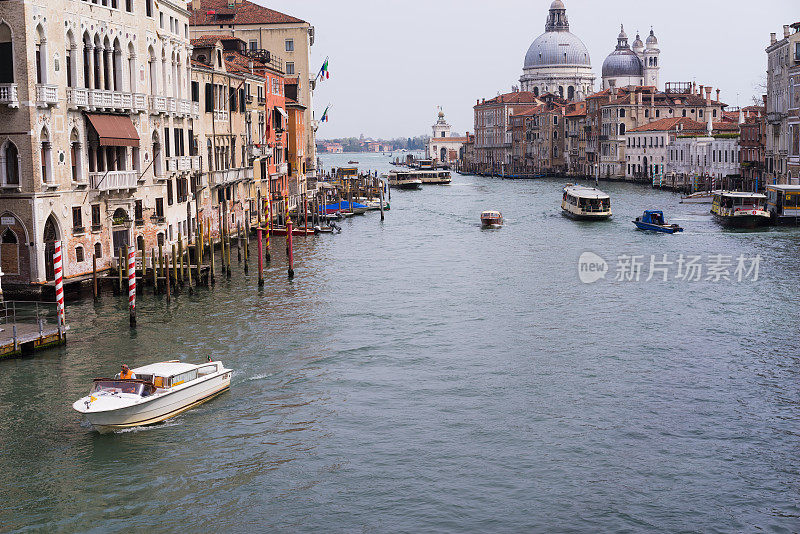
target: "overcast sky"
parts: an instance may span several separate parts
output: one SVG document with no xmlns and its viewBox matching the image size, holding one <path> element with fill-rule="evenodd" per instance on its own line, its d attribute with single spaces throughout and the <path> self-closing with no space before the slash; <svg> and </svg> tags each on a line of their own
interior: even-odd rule
<svg viewBox="0 0 800 534">
<path fill-rule="evenodd" d="M 326 56 L 330 56 L 330 79 L 319 85 L 313 99 L 318 118 L 326 105 L 331 103 L 330 121 L 319 126 L 319 139 L 363 135 L 386 138 L 429 134 L 440 104 L 456 132 L 473 131 L 472 107 L 478 99 L 509 91 L 521 75 L 525 53 L 533 40 L 544 31 L 550 0 L 253 0 L 268 7 L 309 21 L 316 29 L 316 41 L 312 49 L 312 68 L 317 70 Z M 638 29 L 644 40 L 652 24 L 661 50 L 661 90 L 665 81 L 692 81 L 722 89 L 721 99 L 730 105 L 749 105 L 766 70 L 766 49 L 771 31 L 783 36 L 783 25 L 800 20 L 799 0 L 671 0 L 664 2 L 636 2 L 629 0 L 564 0 L 572 32 L 582 39 L 589 50 L 599 89 L 601 63 L 614 50 L 620 22 L 624 24 L 632 44 Z"/>
</svg>

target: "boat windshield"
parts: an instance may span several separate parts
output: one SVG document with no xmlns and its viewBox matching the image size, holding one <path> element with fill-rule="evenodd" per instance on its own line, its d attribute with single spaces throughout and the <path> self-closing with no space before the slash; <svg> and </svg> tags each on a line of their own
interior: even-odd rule
<svg viewBox="0 0 800 534">
<path fill-rule="evenodd" d="M 91 392 L 92 394 L 102 392 L 113 393 L 123 393 L 137 395 L 144 397 L 148 396 L 152 393 L 153 389 L 151 385 L 140 382 L 135 382 L 123 380 L 101 380 L 94 383 Z"/>
</svg>

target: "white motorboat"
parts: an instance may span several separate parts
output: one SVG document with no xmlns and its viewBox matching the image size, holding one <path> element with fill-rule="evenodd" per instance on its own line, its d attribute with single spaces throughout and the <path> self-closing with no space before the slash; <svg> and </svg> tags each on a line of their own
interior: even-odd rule
<svg viewBox="0 0 800 534">
<path fill-rule="evenodd" d="M 699 191 L 686 196 L 681 197 L 680 203 L 712 203 L 713 199 L 713 191 Z"/>
<path fill-rule="evenodd" d="M 610 218 L 612 214 L 609 195 L 593 187 L 587 187 L 571 184 L 569 184 L 563 188 L 562 209 L 562 214 L 575 219 L 586 220 L 602 220 Z"/>
<path fill-rule="evenodd" d="M 421 189 L 422 181 L 418 178 L 414 172 L 396 171 L 391 171 L 388 176 L 388 182 L 390 187 L 402 189 Z"/>
<path fill-rule="evenodd" d="M 129 379 L 113 378 L 95 378 L 90 394 L 76 401 L 73 405 L 74 409 L 84 415 L 85 419 L 102 433 L 127 428 L 158 423 L 200 404 L 229 389 L 232 371 L 217 360 L 198 365 L 173 361 L 156 363 L 133 369 L 134 378 Z"/>
</svg>

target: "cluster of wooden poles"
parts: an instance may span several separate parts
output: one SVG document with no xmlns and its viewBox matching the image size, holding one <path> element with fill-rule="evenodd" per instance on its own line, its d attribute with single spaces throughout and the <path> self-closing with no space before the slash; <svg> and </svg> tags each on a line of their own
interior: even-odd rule
<svg viewBox="0 0 800 534">
<path fill-rule="evenodd" d="M 244 261 L 244 273 L 248 273 L 250 254 L 251 227 L 248 220 L 243 229 L 240 223 L 233 232 L 228 223 L 222 224 L 220 239 L 215 243 L 212 237 L 209 224 L 198 221 L 194 235 L 194 241 L 185 241 L 180 233 L 177 242 L 166 249 L 162 244 L 152 248 L 149 256 L 144 248 L 136 252 L 140 258 L 128 268 L 128 259 L 131 249 L 126 245 L 118 249 L 117 278 L 114 288 L 118 294 L 126 294 L 125 290 L 129 285 L 128 276 L 136 280 L 135 292 L 141 295 L 147 282 L 152 281 L 153 295 L 165 294 L 168 305 L 177 289 L 187 288 L 191 294 L 195 287 L 203 285 L 212 286 L 216 283 L 217 268 L 215 254 L 215 245 L 221 252 L 221 264 L 219 268 L 223 277 L 231 278 L 231 257 L 235 239 L 238 262 Z M 258 243 L 258 287 L 264 287 L 264 261 L 270 262 L 270 224 L 264 226 L 260 220 L 255 232 Z M 288 219 L 286 244 L 288 259 L 288 279 L 294 278 L 293 259 L 292 220 Z M 99 282 L 97 270 L 97 257 L 93 253 L 92 285 L 94 300 L 99 299 Z M 131 326 L 136 326 L 135 299 L 130 304 Z M 203 264 L 207 255 L 209 264 Z"/>
</svg>

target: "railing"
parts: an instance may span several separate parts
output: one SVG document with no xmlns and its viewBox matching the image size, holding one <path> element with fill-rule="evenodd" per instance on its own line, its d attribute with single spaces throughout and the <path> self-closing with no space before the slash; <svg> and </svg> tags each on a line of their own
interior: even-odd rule
<svg viewBox="0 0 800 534">
<path fill-rule="evenodd" d="M 100 191 L 113 191 L 131 189 L 136 189 L 138 184 L 138 173 L 134 170 L 125 170 L 121 171 L 113 171 L 89 173 L 91 182 L 91 187 Z"/>
<path fill-rule="evenodd" d="M 149 96 L 149 102 L 150 112 L 154 114 L 167 113 L 167 101 L 166 97 L 160 96 Z"/>
<path fill-rule="evenodd" d="M 771 112 L 767 113 L 767 121 L 773 124 L 779 123 L 784 117 L 786 115 L 780 112 Z"/>
<path fill-rule="evenodd" d="M 58 326 L 57 303 L 18 301 L 2 301 L 0 304 L 0 331 L 2 336 L 8 338 L 12 336 L 21 335 L 23 332 L 17 332 L 18 326 L 25 325 L 38 325 L 40 335 L 45 326 Z"/>
<path fill-rule="evenodd" d="M 191 102 L 191 114 L 196 117 L 198 117 L 200 113 L 200 107 L 199 102 Z"/>
<path fill-rule="evenodd" d="M 122 111 L 142 111 L 146 109 L 146 95 L 139 93 L 132 93 L 99 89 L 83 88 L 67 88 L 67 102 L 69 107 L 73 109 L 110 109 Z"/>
<path fill-rule="evenodd" d="M 12 108 L 17 108 L 19 104 L 18 99 L 17 83 L 5 83 L 0 85 L 0 104 L 5 105 Z"/>
<path fill-rule="evenodd" d="M 244 168 L 238 168 L 215 171 L 213 172 L 214 182 L 217 185 L 226 184 L 241 180 L 252 179 L 253 175 L 253 167 L 246 167 Z"/>
<path fill-rule="evenodd" d="M 189 156 L 190 162 L 190 167 L 192 171 L 200 171 L 201 169 L 201 163 L 200 156 Z"/>
<path fill-rule="evenodd" d="M 58 88 L 56 85 L 48 84 L 36 84 L 36 95 L 37 105 L 41 107 L 46 107 L 58 104 Z"/>
<path fill-rule="evenodd" d="M 228 119 L 228 111 L 226 110 L 215 110 L 214 113 L 214 120 L 223 121 L 227 121 Z"/>
</svg>

